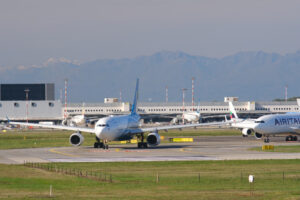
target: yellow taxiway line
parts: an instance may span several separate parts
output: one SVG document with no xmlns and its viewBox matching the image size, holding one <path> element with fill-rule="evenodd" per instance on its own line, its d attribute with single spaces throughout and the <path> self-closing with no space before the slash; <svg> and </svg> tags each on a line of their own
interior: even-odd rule
<svg viewBox="0 0 300 200">
<path fill-rule="evenodd" d="M 178 151 L 184 152 L 196 154 L 201 154 L 201 152 L 195 152 L 191 150 L 184 148 L 182 148 Z"/>
<path fill-rule="evenodd" d="M 76 155 L 75 155 L 62 152 L 58 151 L 54 149 L 50 149 L 49 151 L 53 153 L 54 153 L 66 156 L 71 157 L 80 157 Z"/>
</svg>

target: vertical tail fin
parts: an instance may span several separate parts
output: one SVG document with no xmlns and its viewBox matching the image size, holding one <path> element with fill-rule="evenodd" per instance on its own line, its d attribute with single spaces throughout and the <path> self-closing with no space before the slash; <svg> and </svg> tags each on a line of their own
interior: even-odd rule
<svg viewBox="0 0 300 200">
<path fill-rule="evenodd" d="M 234 106 L 233 106 L 232 102 L 229 102 L 230 117 L 232 119 L 233 118 L 238 119 L 238 117 L 235 108 L 234 110 Z"/>
<path fill-rule="evenodd" d="M 82 114 L 84 117 L 85 113 L 85 103 L 82 103 Z"/>
<path fill-rule="evenodd" d="M 137 79 L 136 84 L 135 94 L 134 97 L 132 106 L 131 110 L 131 114 L 136 114 L 137 112 L 136 113 L 137 105 L 138 97 L 139 83 L 139 79 Z"/>
</svg>

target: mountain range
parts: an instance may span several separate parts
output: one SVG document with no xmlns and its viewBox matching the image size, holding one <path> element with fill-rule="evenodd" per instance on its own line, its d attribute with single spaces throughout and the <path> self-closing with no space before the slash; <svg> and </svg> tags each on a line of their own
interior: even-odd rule
<svg viewBox="0 0 300 200">
<path fill-rule="evenodd" d="M 63 58 L 57 59 L 52 58 L 40 65 L 11 67 L 0 67 L 0 73 L 1 83 L 55 83 L 56 87 L 56 98 L 60 97 L 60 92 L 64 87 L 64 79 L 68 78 L 68 98 L 70 102 L 102 102 L 105 97 L 119 97 L 122 90 L 122 101 L 132 101 L 136 78 L 140 78 L 140 101 L 144 101 L 160 102 L 165 101 L 165 88 L 168 87 L 168 95 L 169 102 L 182 101 L 182 88 L 186 88 L 186 101 L 191 101 L 192 77 L 195 77 L 195 101 L 223 101 L 225 96 L 236 96 L 245 101 L 268 101 L 277 98 L 284 98 L 284 87 L 288 85 L 288 92 L 289 96 L 299 96 L 300 92 L 297 85 L 300 72 L 300 51 L 293 53 L 282 55 L 275 53 L 268 53 L 260 51 L 256 52 L 240 52 L 233 55 L 220 58 L 212 58 L 192 55 L 182 52 L 163 51 L 147 56 L 139 56 L 134 58 L 118 59 L 101 59 L 90 62 L 80 63 L 77 61 L 71 61 Z"/>
</svg>

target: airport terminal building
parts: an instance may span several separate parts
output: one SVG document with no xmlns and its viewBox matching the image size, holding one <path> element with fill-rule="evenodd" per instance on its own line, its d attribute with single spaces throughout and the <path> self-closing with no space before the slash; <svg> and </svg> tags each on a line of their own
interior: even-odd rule
<svg viewBox="0 0 300 200">
<path fill-rule="evenodd" d="M 138 110 L 139 114 L 144 115 L 171 115 L 176 116 L 182 114 L 183 111 L 188 112 L 194 111 L 198 110 L 202 116 L 211 115 L 229 115 L 229 109 L 228 102 L 224 101 L 225 102 L 201 102 L 196 106 L 192 106 L 192 103 L 185 103 L 185 106 L 183 106 L 182 102 L 156 102 L 158 103 L 150 102 L 142 102 L 138 103 Z M 299 112 L 299 106 L 297 101 L 277 102 L 274 101 L 264 102 L 247 101 L 245 102 L 233 101 L 233 105 L 234 105 L 237 112 L 241 117 L 251 117 L 256 118 L 262 115 L 267 114 L 278 113 L 295 112 Z M 68 104 L 67 109 L 67 113 L 69 116 L 82 114 L 84 112 L 88 116 L 103 116 L 112 115 L 127 114 L 130 112 L 131 104 L 123 102 L 116 102 L 112 103 L 85 103 L 84 105 L 80 104 L 72 103 Z"/>
<path fill-rule="evenodd" d="M 7 121 L 6 116 L 13 120 L 24 121 L 53 121 L 57 123 L 61 122 L 64 118 L 64 114 L 70 117 L 84 113 L 87 116 L 94 116 L 101 117 L 111 115 L 117 115 L 130 113 L 131 104 L 128 102 L 120 102 L 115 98 L 105 98 L 104 103 L 68 103 L 66 108 L 60 100 L 55 100 L 55 87 L 53 83 L 41 83 L 37 84 L 0 84 L 0 121 Z M 299 101 L 287 101 L 277 102 L 273 101 L 265 102 L 246 101 L 240 102 L 237 97 L 225 97 L 223 102 L 201 102 L 197 103 L 193 106 L 191 102 L 186 102 L 184 106 L 182 102 L 138 102 L 138 113 L 142 115 L 164 116 L 162 115 L 174 116 L 181 115 L 183 111 L 189 112 L 198 110 L 202 116 L 211 115 L 229 115 L 228 101 L 232 101 L 238 113 L 241 117 L 251 117 L 255 118 L 264 114 L 294 112 L 299 112 Z"/>
</svg>

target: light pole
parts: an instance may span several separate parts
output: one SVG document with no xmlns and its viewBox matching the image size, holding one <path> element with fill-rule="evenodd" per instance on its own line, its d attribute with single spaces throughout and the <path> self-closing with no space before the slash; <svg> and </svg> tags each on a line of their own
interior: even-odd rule
<svg viewBox="0 0 300 200">
<path fill-rule="evenodd" d="M 183 100 L 182 98 L 183 102 L 182 112 L 183 110 L 182 115 L 182 122 L 184 125 L 184 117 L 185 105 L 184 101 L 185 103 L 185 91 L 187 91 L 186 87 L 185 89 L 184 87 L 182 90 Z"/>
<path fill-rule="evenodd" d="M 65 103 L 64 108 L 64 120 L 66 123 L 67 117 L 67 89 L 68 79 L 65 79 L 65 96 L 64 105 Z"/>
<path fill-rule="evenodd" d="M 28 88 L 24 90 L 24 91 L 26 95 L 26 120 L 28 124 L 28 102 L 29 96 L 28 98 L 29 94 L 29 90 L 30 91 Z"/>
<path fill-rule="evenodd" d="M 194 85 L 195 77 L 192 77 L 192 111 L 194 112 L 195 111 L 194 108 Z"/>
<path fill-rule="evenodd" d="M 166 86 L 166 92 L 165 90 L 166 95 L 165 99 L 166 98 L 165 100 L 167 104 L 168 102 L 168 86 Z"/>
</svg>

